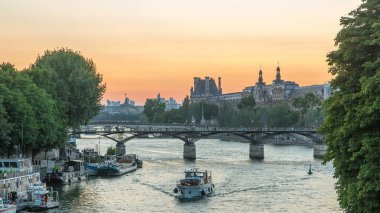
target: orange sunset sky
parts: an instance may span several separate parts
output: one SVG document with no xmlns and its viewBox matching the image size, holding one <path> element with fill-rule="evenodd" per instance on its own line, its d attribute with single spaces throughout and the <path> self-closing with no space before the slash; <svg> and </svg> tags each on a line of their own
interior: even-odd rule
<svg viewBox="0 0 380 213">
<path fill-rule="evenodd" d="M 164 98 L 174 97 L 179 102 L 188 94 L 195 76 L 202 77 L 209 76 L 215 78 L 222 77 L 222 87 L 224 93 L 241 91 L 244 87 L 253 85 L 257 81 L 260 65 L 262 65 L 264 81 L 270 83 L 275 77 L 275 68 L 280 61 L 282 79 L 295 81 L 301 85 L 321 84 L 331 79 L 326 62 L 326 54 L 334 48 L 334 38 L 340 27 L 339 18 L 346 15 L 360 4 L 361 0 L 171 0 L 21 0 L 0 0 L 0 62 L 10 62 L 20 69 L 26 68 L 35 61 L 36 57 L 48 49 L 66 47 L 81 52 L 85 57 L 90 58 L 96 63 L 98 72 L 102 73 L 107 86 L 103 102 L 107 100 L 123 100 L 125 94 L 142 106 L 147 98 L 155 97 L 159 92 Z"/>
</svg>

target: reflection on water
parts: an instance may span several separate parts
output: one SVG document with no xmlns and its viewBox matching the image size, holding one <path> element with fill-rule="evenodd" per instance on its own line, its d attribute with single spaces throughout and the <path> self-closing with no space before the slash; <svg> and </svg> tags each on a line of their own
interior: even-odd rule
<svg viewBox="0 0 380 213">
<path fill-rule="evenodd" d="M 265 160 L 249 160 L 249 143 L 229 142 L 224 142 L 217 140 L 202 140 L 196 143 L 197 147 L 197 161 L 189 161 L 182 158 L 183 144 L 180 140 L 166 139 L 137 139 L 126 143 L 127 153 L 136 153 L 144 162 L 144 167 L 125 176 L 110 178 L 93 178 L 86 182 L 61 187 L 56 189 L 60 192 L 61 207 L 50 212 L 208 212 L 339 212 L 337 196 L 334 190 L 335 181 L 332 177 L 333 169 L 331 165 L 321 165 L 321 160 L 313 159 L 313 147 L 301 146 L 285 146 L 265 145 Z M 215 193 L 211 196 L 203 199 L 190 202 L 180 202 L 175 196 L 174 189 L 177 181 L 183 177 L 183 171 L 194 165 L 202 169 L 211 170 L 215 187 Z M 88 140 L 77 140 L 78 149 L 93 148 L 99 143 L 98 139 Z M 115 145 L 111 140 L 101 140 L 101 154 L 105 152 L 108 146 Z M 310 163 L 313 169 L 313 175 L 307 175 Z"/>
</svg>

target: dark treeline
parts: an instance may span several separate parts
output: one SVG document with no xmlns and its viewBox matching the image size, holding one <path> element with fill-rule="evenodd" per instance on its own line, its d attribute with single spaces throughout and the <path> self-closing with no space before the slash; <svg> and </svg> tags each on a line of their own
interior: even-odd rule
<svg viewBox="0 0 380 213">
<path fill-rule="evenodd" d="M 102 76 L 96 72 L 95 64 L 89 59 L 84 58 L 80 53 L 67 49 L 57 49 L 59 50 L 47 51 L 42 56 L 38 56 L 35 62 L 29 68 L 22 70 L 17 70 L 11 63 L 4 63 L 0 64 L 0 153 L 9 156 L 13 154 L 31 153 L 33 158 L 38 152 L 63 147 L 67 139 L 67 131 L 69 127 L 74 129 L 87 122 L 101 110 L 100 101 L 105 91 L 105 86 L 102 82 Z"/>
<path fill-rule="evenodd" d="M 174 109 L 169 111 L 165 111 L 165 104 L 155 99 L 147 99 L 144 108 L 144 113 L 150 123 L 173 123 L 188 124 L 192 123 L 199 124 L 202 118 L 202 109 L 203 115 L 208 125 L 216 125 L 224 127 L 318 127 L 323 121 L 321 105 L 321 99 L 310 92 L 303 97 L 296 98 L 291 102 L 271 102 L 264 105 L 257 105 L 254 100 L 253 96 L 247 96 L 243 98 L 239 104 L 223 103 L 219 105 L 201 102 L 199 103 L 191 103 L 188 97 L 185 98 L 182 105 L 179 109 Z"/>
</svg>

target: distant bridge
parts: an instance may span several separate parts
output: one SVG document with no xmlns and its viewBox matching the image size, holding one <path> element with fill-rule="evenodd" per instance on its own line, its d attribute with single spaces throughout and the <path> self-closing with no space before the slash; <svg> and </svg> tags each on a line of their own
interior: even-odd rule
<svg viewBox="0 0 380 213">
<path fill-rule="evenodd" d="M 135 138 L 152 135 L 160 137 L 166 137 L 175 138 L 184 141 L 184 152 L 183 157 L 189 159 L 196 159 L 196 147 L 194 143 L 202 139 L 213 137 L 222 137 L 226 135 L 233 135 L 244 139 L 250 142 L 250 158 L 263 159 L 264 157 L 264 147 L 263 140 L 280 135 L 292 135 L 290 136 L 299 135 L 308 138 L 319 148 L 323 141 L 322 136 L 317 133 L 316 129 L 306 128 L 227 128 L 203 126 L 167 125 L 138 125 L 134 124 L 124 125 L 114 125 L 94 126 L 87 126 L 71 132 L 72 135 L 89 134 L 105 137 L 116 142 L 117 154 L 125 154 L 125 143 Z"/>
</svg>

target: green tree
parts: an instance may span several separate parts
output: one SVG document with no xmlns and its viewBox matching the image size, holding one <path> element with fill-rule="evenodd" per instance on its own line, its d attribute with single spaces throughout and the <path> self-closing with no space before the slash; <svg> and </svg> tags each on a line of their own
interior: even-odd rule
<svg viewBox="0 0 380 213">
<path fill-rule="evenodd" d="M 240 110 L 245 109 L 249 109 L 253 110 L 255 106 L 256 102 L 255 104 L 255 100 L 253 96 L 254 95 L 250 95 L 242 97 L 241 101 L 239 102 L 237 106 Z"/>
<path fill-rule="evenodd" d="M 237 110 L 235 105 L 233 104 L 224 102 L 224 103 L 221 104 L 219 111 L 218 121 L 220 126 L 224 127 L 239 126 L 238 119 L 238 110 Z"/>
<path fill-rule="evenodd" d="M 167 111 L 165 114 L 165 123 L 182 123 L 183 121 L 183 119 L 180 109 L 174 109 Z"/>
<path fill-rule="evenodd" d="M 273 127 L 287 127 L 292 126 L 296 123 L 298 119 L 298 115 L 297 112 L 292 111 L 289 105 L 285 103 L 278 103 L 280 104 L 275 104 L 271 107 L 269 108 L 267 113 L 268 119 L 268 126 Z"/>
<path fill-rule="evenodd" d="M 108 147 L 107 150 L 106 154 L 109 155 L 115 155 L 116 153 L 116 147 L 110 146 L 112 147 Z"/>
<path fill-rule="evenodd" d="M 147 116 L 148 120 L 150 123 L 155 122 L 163 122 L 164 120 L 165 107 L 165 103 L 163 103 L 156 99 L 147 99 L 144 105 L 144 109 L 143 113 Z"/>
<path fill-rule="evenodd" d="M 61 48 L 61 49 L 51 51 L 47 50 L 42 57 L 39 56 L 36 61 L 27 71 L 37 85 L 49 92 L 58 104 L 59 110 L 63 112 L 67 121 L 69 127 L 76 128 L 83 124 L 85 124 L 92 118 L 98 114 L 102 107 L 100 102 L 105 91 L 105 84 L 102 84 L 102 75 L 96 72 L 96 68 L 94 62 L 90 59 L 85 58 L 78 52 L 74 52 L 73 50 Z"/>
<path fill-rule="evenodd" d="M 9 136 L 10 135 L 12 142 L 6 148 L 8 155 L 13 151 L 13 145 L 18 145 L 23 153 L 31 150 L 33 158 L 38 151 L 59 147 L 64 143 L 66 138 L 66 129 L 65 122 L 60 119 L 61 117 L 56 105 L 56 103 L 46 91 L 37 87 L 35 83 L 26 75 L 17 71 L 11 64 L 6 63 L 0 64 L 0 94 L 7 117 L 11 127 Z"/>
<path fill-rule="evenodd" d="M 198 123 L 201 121 L 202 113 L 202 106 L 203 108 L 203 115 L 206 120 L 214 119 L 218 117 L 219 111 L 219 109 L 217 105 L 208 103 L 200 102 L 198 103 L 194 103 L 190 105 L 190 113 L 195 119 L 197 124 Z"/>
<path fill-rule="evenodd" d="M 0 147 L 4 147 L 0 152 L 2 152 L 4 153 L 0 153 L 1 154 L 5 154 L 3 151 L 7 151 L 4 148 L 8 147 L 11 141 L 11 137 L 10 134 L 12 126 L 11 125 L 8 121 L 9 119 L 6 109 L 3 105 L 3 100 L 4 98 L 1 93 L 0 96 Z M 1 85 L 0 83 L 0 87 L 5 85 Z M 0 91 L 2 90 L 1 88 Z"/>
<path fill-rule="evenodd" d="M 335 41 L 338 49 L 328 54 L 329 72 L 335 76 L 331 83 L 334 93 L 325 103 L 325 120 L 320 130 L 328 147 L 325 161 L 332 160 L 335 170 L 334 175 L 337 179 L 336 188 L 340 205 L 346 212 L 380 212 L 380 131 L 380 17 L 380 0 L 363 0 L 362 4 L 347 17 L 341 19 L 342 30 L 337 35 Z"/>
<path fill-rule="evenodd" d="M 180 111 L 182 118 L 182 122 L 185 123 L 191 123 L 191 119 L 190 102 L 190 98 L 187 96 L 186 96 L 183 101 L 181 108 L 180 106 Z"/>
<path fill-rule="evenodd" d="M 308 93 L 304 96 L 295 98 L 292 102 L 293 107 L 294 107 L 300 110 L 301 114 L 300 120 L 301 118 L 301 123 L 303 123 L 303 126 L 307 126 L 306 123 L 306 115 L 308 112 L 313 110 L 316 109 L 320 111 L 321 110 L 320 105 L 321 107 L 321 98 L 312 93 Z"/>
</svg>

